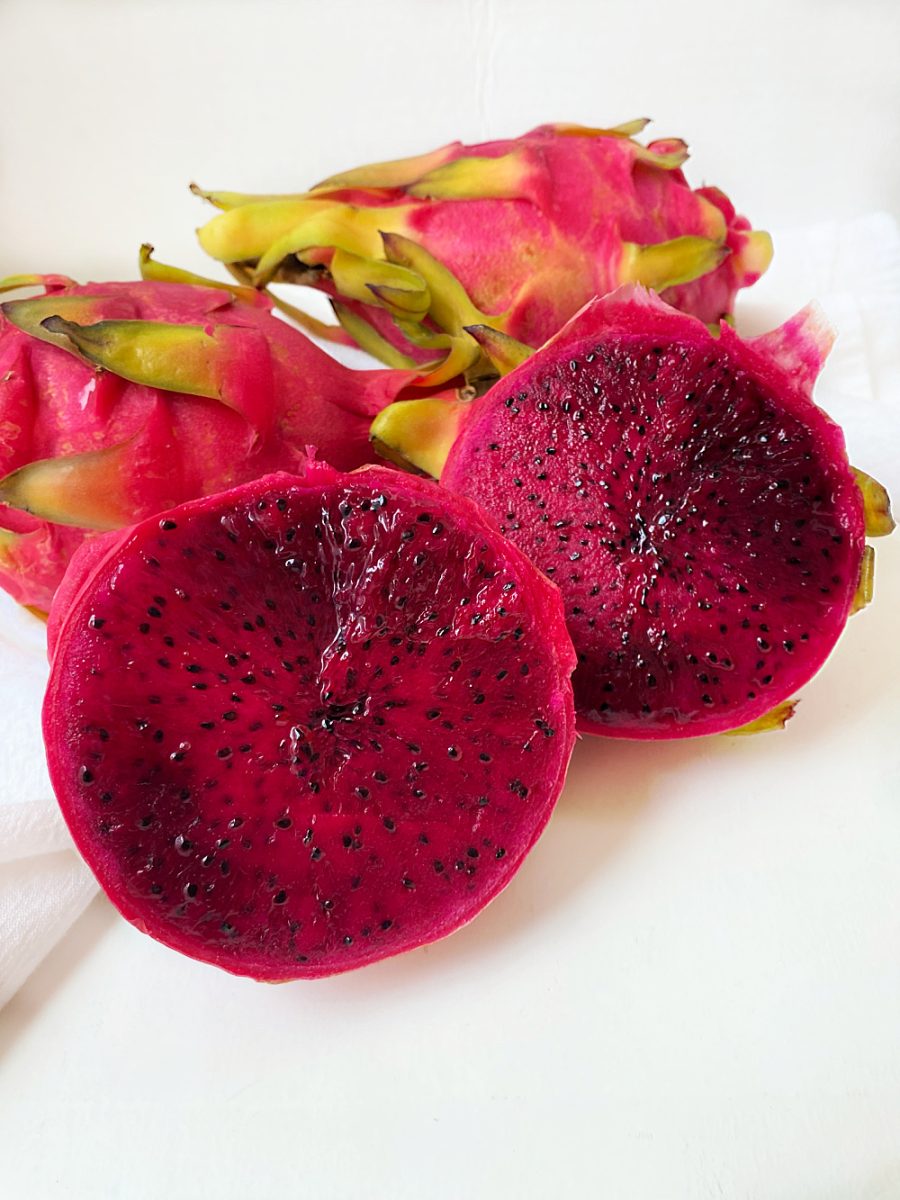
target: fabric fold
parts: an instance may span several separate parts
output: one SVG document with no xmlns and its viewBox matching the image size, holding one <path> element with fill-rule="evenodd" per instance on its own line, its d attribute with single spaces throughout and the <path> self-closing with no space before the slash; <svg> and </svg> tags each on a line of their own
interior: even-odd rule
<svg viewBox="0 0 900 1200">
<path fill-rule="evenodd" d="M 0 1008 L 10 999 L 52 948 L 68 930 L 96 893 L 97 885 L 88 869 L 72 850 L 64 850 L 54 853 L 23 858 L 0 867 Z"/>
</svg>

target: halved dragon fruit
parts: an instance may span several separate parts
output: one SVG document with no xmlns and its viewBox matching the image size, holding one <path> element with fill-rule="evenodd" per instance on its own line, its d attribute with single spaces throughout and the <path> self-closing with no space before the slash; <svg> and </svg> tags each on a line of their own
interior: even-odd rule
<svg viewBox="0 0 900 1200">
<path fill-rule="evenodd" d="M 872 551 L 864 536 L 893 528 L 884 488 L 849 467 L 842 432 L 813 402 L 810 391 L 832 341 L 830 332 L 812 308 L 774 332 L 745 342 L 727 324 L 716 333 L 641 289 L 628 288 L 588 304 L 555 339 L 531 357 L 488 328 L 469 329 L 503 369 L 519 365 L 482 397 L 468 404 L 415 401 L 391 405 L 374 421 L 373 434 L 389 452 L 438 477 L 446 488 L 474 499 L 562 590 L 569 629 L 578 654 L 575 688 L 579 725 L 584 731 L 636 738 L 683 737 L 784 722 L 788 700 L 824 663 L 853 608 L 871 595 Z"/>
<path fill-rule="evenodd" d="M 631 281 L 654 287 L 676 306 L 712 323 L 730 312 L 738 289 L 753 283 L 768 266 L 772 251 L 769 235 L 752 229 L 718 188 L 691 189 L 681 169 L 688 151 L 681 139 L 660 139 L 645 146 L 635 139 L 649 122 L 640 120 L 606 130 L 568 124 L 544 125 L 520 137 L 470 146 L 454 143 L 412 158 L 373 164 L 343 172 L 296 196 L 263 196 L 195 190 L 223 210 L 198 232 L 202 246 L 212 257 L 230 264 L 240 279 L 261 287 L 276 279 L 318 287 L 337 299 L 336 312 L 345 330 L 366 349 L 392 366 L 443 357 L 429 378 L 437 384 L 461 372 L 478 375 L 481 355 L 464 326 L 485 322 L 534 347 L 549 339 L 587 300 Z"/>
<path fill-rule="evenodd" d="M 278 473 L 93 540 L 76 554 L 49 618 L 51 675 L 43 711 L 50 776 L 74 839 L 114 904 L 136 926 L 179 951 L 239 974 L 274 981 L 342 972 L 442 937 L 468 921 L 506 885 L 539 835 L 561 790 L 574 738 L 571 674 L 575 663 L 558 592 L 472 503 L 424 480 L 376 466 L 345 475 L 314 463 L 299 477 Z"/>
<path fill-rule="evenodd" d="M 371 460 L 367 430 L 374 414 L 417 382 L 417 371 L 352 371 L 333 360 L 307 338 L 272 315 L 270 302 L 251 289 L 224 286 L 153 262 L 146 246 L 141 258 L 145 281 L 80 285 L 60 276 L 24 276 L 1 282 L 0 290 L 43 284 L 46 295 L 5 303 L 0 314 L 0 476 L 0 584 L 22 603 L 47 609 L 73 551 L 96 531 L 122 526 L 195 496 L 208 494 L 275 469 L 292 470 L 303 461 L 305 446 L 314 444 L 320 456 L 346 470 Z"/>
</svg>

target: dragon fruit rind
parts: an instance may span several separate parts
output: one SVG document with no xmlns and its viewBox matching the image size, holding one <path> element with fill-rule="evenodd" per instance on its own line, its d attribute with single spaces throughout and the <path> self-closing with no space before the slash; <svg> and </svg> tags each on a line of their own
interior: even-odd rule
<svg viewBox="0 0 900 1200">
<path fill-rule="evenodd" d="M 648 122 L 638 121 L 612 129 L 593 129 L 572 125 L 544 125 L 520 137 L 470 146 L 454 143 L 417 157 L 356 168 L 332 177 L 296 196 L 259 196 L 195 190 L 224 210 L 198 232 L 204 249 L 258 287 L 279 279 L 320 287 L 340 301 L 335 308 L 344 328 L 363 346 L 393 365 L 398 349 L 419 362 L 445 351 L 453 371 L 468 370 L 477 358 L 477 346 L 464 336 L 465 325 L 485 323 L 533 347 L 547 341 L 586 301 L 631 281 L 653 287 L 674 305 L 711 323 L 731 312 L 737 290 L 754 282 L 769 264 L 772 246 L 767 234 L 755 232 L 718 188 L 691 189 L 681 171 L 688 149 L 680 139 L 662 139 L 645 146 L 634 138 Z M 430 270 L 419 250 L 440 264 Z"/>
<path fill-rule="evenodd" d="M 726 325 L 714 334 L 701 321 L 678 312 L 642 289 L 626 288 L 587 305 L 558 336 L 471 404 L 399 403 L 382 411 L 372 433 L 395 454 L 440 477 L 443 486 L 476 500 L 561 589 L 578 661 L 574 686 L 581 730 L 631 738 L 680 737 L 781 724 L 791 711 L 789 700 L 824 662 L 851 613 L 871 596 L 873 551 L 864 538 L 893 528 L 885 489 L 849 465 L 841 430 L 811 400 L 812 386 L 831 344 L 831 334 L 814 308 L 806 309 L 773 333 L 745 341 Z M 490 348 L 491 330 L 472 328 L 473 335 Z"/>
<path fill-rule="evenodd" d="M 338 467 L 350 469 L 369 460 L 368 426 L 373 416 L 415 379 L 415 371 L 349 371 L 271 313 L 269 301 L 251 289 L 223 287 L 151 261 L 146 247 L 143 257 L 144 281 L 80 285 L 60 276 L 25 276 L 3 281 L 0 290 L 43 284 L 46 295 L 4 303 L 0 317 L 0 584 L 19 601 L 46 610 L 73 551 L 96 531 L 121 526 L 184 501 L 278 469 L 296 469 L 308 445 Z"/>
<path fill-rule="evenodd" d="M 76 553 L 49 618 L 51 672 L 43 713 L 51 780 L 75 841 L 114 904 L 137 927 L 179 951 L 236 973 L 270 981 L 327 975 L 355 968 L 442 937 L 470 920 L 508 882 L 543 829 L 561 789 L 575 734 L 570 676 L 575 662 L 558 592 L 470 501 L 390 468 L 370 467 L 347 475 L 313 462 L 301 476 L 274 474 L 94 539 Z"/>
</svg>

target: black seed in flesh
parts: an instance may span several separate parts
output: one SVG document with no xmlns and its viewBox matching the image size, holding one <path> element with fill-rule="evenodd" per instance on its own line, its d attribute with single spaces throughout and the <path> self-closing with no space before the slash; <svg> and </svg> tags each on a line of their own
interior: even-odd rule
<svg viewBox="0 0 900 1200">
<path fill-rule="evenodd" d="M 283 476 L 267 489 L 268 503 L 241 503 L 230 510 L 226 527 L 212 501 L 178 509 L 175 529 L 161 530 L 157 519 L 139 526 L 117 561 L 116 587 L 101 571 L 58 641 L 50 692 L 60 727 L 77 710 L 77 737 L 56 739 L 54 778 L 81 848 L 122 912 L 169 945 L 237 972 L 270 979 L 320 975 L 357 966 L 433 939 L 468 919 L 512 876 L 548 816 L 575 735 L 566 677 L 572 665 L 558 597 L 474 510 L 426 483 L 379 469 L 364 477 L 338 477 L 324 495 Z M 470 853 L 487 844 L 506 848 L 504 855 Z M 120 646 L 130 643 L 130 665 L 123 669 Z M 191 596 L 190 604 L 174 603 L 177 588 Z M 103 680 L 82 670 L 87 662 L 103 671 Z M 410 667 L 388 665 L 395 652 Z M 164 645 L 171 668 L 158 666 Z M 102 628 L 88 619 L 101 610 Z"/>
</svg>

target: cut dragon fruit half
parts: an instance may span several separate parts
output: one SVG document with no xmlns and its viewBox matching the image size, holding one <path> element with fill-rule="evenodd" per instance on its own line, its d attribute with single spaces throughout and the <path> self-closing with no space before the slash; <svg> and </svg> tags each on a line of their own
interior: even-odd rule
<svg viewBox="0 0 900 1200">
<path fill-rule="evenodd" d="M 114 904 L 134 925 L 177 950 L 235 973 L 271 981 L 321 976 L 354 968 L 440 938 L 466 923 L 508 883 L 544 827 L 560 791 L 575 736 L 570 676 L 575 662 L 558 592 L 471 502 L 429 482 L 376 466 L 347 475 L 312 463 L 301 477 L 279 473 L 97 538 L 78 551 L 56 599 L 49 624 L 51 675 L 44 708 L 44 730 L 52 782 L 74 840 Z"/>
<path fill-rule="evenodd" d="M 727 325 L 714 332 L 641 289 L 626 288 L 589 304 L 553 339 L 473 403 L 396 403 L 376 418 L 372 434 L 394 456 L 439 476 L 444 487 L 474 499 L 561 589 L 578 661 L 574 687 L 581 730 L 631 738 L 683 737 L 784 722 L 786 701 L 822 666 L 854 608 L 871 594 L 871 553 L 864 536 L 892 529 L 885 489 L 849 467 L 842 432 L 813 402 L 810 391 L 832 340 L 818 312 L 807 309 L 774 333 L 745 342 Z M 515 349 L 489 329 L 473 327 L 471 332 L 491 354 L 497 346 L 511 364 Z"/>
</svg>

